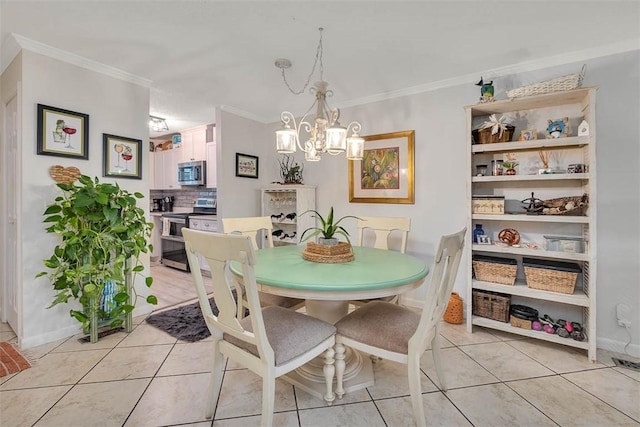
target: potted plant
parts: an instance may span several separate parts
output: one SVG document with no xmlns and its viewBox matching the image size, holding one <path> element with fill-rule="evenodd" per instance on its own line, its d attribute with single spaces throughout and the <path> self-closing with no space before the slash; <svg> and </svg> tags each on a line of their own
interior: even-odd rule
<svg viewBox="0 0 640 427">
<path fill-rule="evenodd" d="M 508 175 L 516 175 L 516 171 L 515 169 L 519 164 L 516 162 L 504 162 L 503 164 L 503 168 L 505 168 L 505 174 Z"/>
<path fill-rule="evenodd" d="M 47 233 L 56 233 L 62 240 L 55 248 L 50 258 L 43 261 L 44 265 L 52 271 L 39 273 L 36 277 L 47 275 L 56 291 L 55 297 L 49 308 L 74 299 L 82 303 L 83 311 L 70 309 L 70 315 L 82 323 L 85 333 L 90 332 L 91 342 L 98 340 L 97 327 L 109 324 L 113 328 L 121 326 L 125 316 L 127 333 L 131 331 L 131 315 L 138 297 L 133 286 L 133 275 L 141 272 L 144 268 L 139 261 L 140 254 L 153 251 L 152 245 L 148 243 L 153 225 L 146 221 L 143 209 L 136 207 L 136 199 L 145 197 L 140 193 L 131 193 L 120 188 L 118 184 L 100 183 L 97 177 L 93 180 L 84 175 L 79 178 L 79 184 L 72 183 L 56 184 L 63 192 L 44 212 L 44 223 L 48 224 Z M 156 296 L 150 295 L 145 300 L 151 304 L 157 304 Z M 152 277 L 145 277 L 146 286 L 150 287 L 153 281 Z"/>
<path fill-rule="evenodd" d="M 284 185 L 285 184 L 302 184 L 303 180 L 302 176 L 303 166 L 299 165 L 291 156 L 285 154 L 282 159 L 278 161 L 280 168 L 280 174 Z"/>
<path fill-rule="evenodd" d="M 350 245 L 349 234 L 346 229 L 339 225 L 341 221 L 347 218 L 353 218 L 360 219 L 355 216 L 344 216 L 334 222 L 334 210 L 332 206 L 326 220 L 317 211 L 313 210 L 305 211 L 302 215 L 310 212 L 314 213 L 313 217 L 320 221 L 321 227 L 311 227 L 305 230 L 304 231 L 301 236 L 301 242 L 322 234 L 322 238 L 318 238 L 318 244 L 329 246 L 333 246 L 337 245 L 338 241 L 334 236 L 336 234 L 343 235 Z M 306 233 L 312 231 L 309 235 L 305 238 Z"/>
</svg>

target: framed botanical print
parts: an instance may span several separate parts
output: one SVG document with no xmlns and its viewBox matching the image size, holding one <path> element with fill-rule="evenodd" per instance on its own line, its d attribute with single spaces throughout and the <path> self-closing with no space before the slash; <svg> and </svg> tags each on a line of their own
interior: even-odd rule
<svg viewBox="0 0 640 427">
<path fill-rule="evenodd" d="M 88 160 L 89 140 L 89 115 L 49 106 L 37 104 L 37 154 L 54 156 L 75 158 Z"/>
<path fill-rule="evenodd" d="M 414 188 L 414 130 L 405 131 L 374 135 L 364 136 L 365 143 L 363 161 L 349 161 L 349 201 L 353 203 L 386 203 L 409 204 L 415 203 Z"/>
<path fill-rule="evenodd" d="M 259 157 L 240 153 L 236 153 L 236 162 L 235 175 L 238 177 L 258 178 Z"/>
<path fill-rule="evenodd" d="M 103 134 L 103 176 L 108 177 L 115 177 L 135 179 L 142 179 L 142 140 L 124 137 L 108 134 Z"/>
</svg>

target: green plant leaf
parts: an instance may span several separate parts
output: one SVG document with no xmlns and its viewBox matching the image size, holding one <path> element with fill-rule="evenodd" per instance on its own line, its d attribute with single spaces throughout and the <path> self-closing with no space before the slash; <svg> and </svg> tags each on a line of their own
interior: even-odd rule
<svg viewBox="0 0 640 427">
<path fill-rule="evenodd" d="M 157 305 L 158 301 L 157 302 L 157 297 L 154 295 L 148 295 L 146 299 L 147 303 L 154 305 Z"/>
<path fill-rule="evenodd" d="M 59 221 L 63 218 L 59 215 L 53 215 L 48 217 L 43 220 L 44 223 L 55 222 L 61 222 Z"/>
<path fill-rule="evenodd" d="M 44 215 L 48 215 L 50 214 L 57 213 L 61 212 L 62 209 L 61 206 L 57 205 L 53 204 L 55 205 L 51 205 L 45 210 Z"/>
<path fill-rule="evenodd" d="M 153 283 L 153 278 L 150 276 L 149 276 L 145 278 L 145 283 L 147 287 L 151 287 Z"/>
<path fill-rule="evenodd" d="M 133 268 L 133 272 L 140 272 L 144 271 L 144 266 L 140 265 L 137 266 Z"/>
<path fill-rule="evenodd" d="M 145 197 L 142 193 L 138 192 L 135 192 L 134 195 L 136 198 L 143 198 Z"/>
<path fill-rule="evenodd" d="M 123 303 L 127 301 L 129 299 L 129 295 L 125 292 L 120 292 L 114 296 L 114 300 L 119 303 Z"/>
<path fill-rule="evenodd" d="M 105 205 L 108 203 L 108 194 L 102 193 L 97 193 L 95 199 L 98 204 Z"/>
<path fill-rule="evenodd" d="M 74 318 L 80 322 L 84 322 L 83 323 L 89 320 L 88 316 L 83 313 L 83 312 L 75 310 L 70 310 L 70 316 Z"/>
</svg>

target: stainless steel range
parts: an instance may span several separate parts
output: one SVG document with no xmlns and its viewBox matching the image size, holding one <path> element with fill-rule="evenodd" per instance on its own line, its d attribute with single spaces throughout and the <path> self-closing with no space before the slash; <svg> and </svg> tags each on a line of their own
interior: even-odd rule
<svg viewBox="0 0 640 427">
<path fill-rule="evenodd" d="M 189 227 L 189 217 L 197 215 L 215 215 L 217 210 L 216 207 L 216 199 L 197 199 L 192 212 L 180 213 L 173 212 L 163 213 L 163 227 L 161 235 L 162 253 L 162 264 L 171 267 L 186 271 L 190 271 L 186 253 L 184 240 L 181 229 Z"/>
</svg>

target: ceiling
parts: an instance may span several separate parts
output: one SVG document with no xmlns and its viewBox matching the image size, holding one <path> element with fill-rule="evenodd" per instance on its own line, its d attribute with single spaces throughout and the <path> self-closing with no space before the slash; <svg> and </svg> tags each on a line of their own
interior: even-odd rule
<svg viewBox="0 0 640 427">
<path fill-rule="evenodd" d="M 287 57 L 293 64 L 286 77 L 295 91 L 302 88 L 312 68 L 318 40 L 318 27 L 324 27 L 324 76 L 335 93 L 330 102 L 332 106 L 351 106 L 404 93 L 416 92 L 463 77 L 472 84 L 482 75 L 490 78 L 512 64 L 533 63 L 577 52 L 606 52 L 640 46 L 640 3 L 633 1 L 419 1 L 139 1 L 13 1 L 1 0 L 0 5 L 1 40 L 4 44 L 11 32 L 151 80 L 150 114 L 166 118 L 172 131 L 214 122 L 216 106 L 265 122 L 276 122 L 283 108 L 301 116 L 312 103 L 311 94 L 294 95 L 287 89 L 273 60 Z M 3 47 L 2 68 L 10 60 Z M 320 79 L 317 71 L 310 82 Z"/>
</svg>

